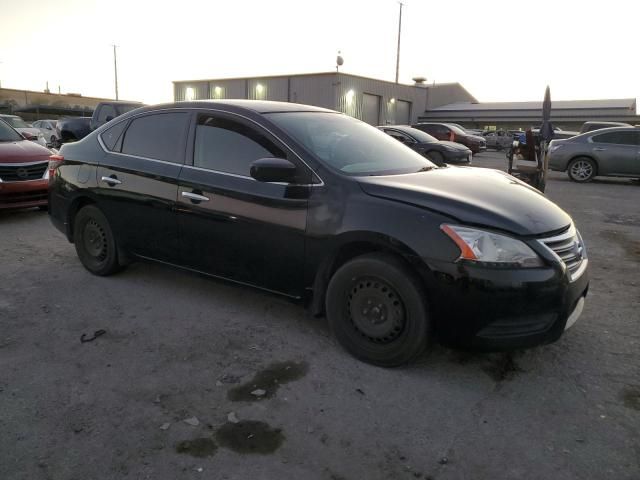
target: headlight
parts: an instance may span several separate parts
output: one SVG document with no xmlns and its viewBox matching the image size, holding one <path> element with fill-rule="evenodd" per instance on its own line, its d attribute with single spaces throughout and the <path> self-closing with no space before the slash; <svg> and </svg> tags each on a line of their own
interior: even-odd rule
<svg viewBox="0 0 640 480">
<path fill-rule="evenodd" d="M 454 241 L 461 251 L 460 259 L 484 263 L 495 266 L 541 267 L 543 263 L 539 256 L 528 246 L 521 241 L 510 237 L 494 233 L 461 226 L 442 224 L 441 230 Z"/>
<path fill-rule="evenodd" d="M 564 145 L 560 144 L 558 145 L 552 145 L 549 150 L 550 152 L 551 153 L 556 151 Z"/>
</svg>

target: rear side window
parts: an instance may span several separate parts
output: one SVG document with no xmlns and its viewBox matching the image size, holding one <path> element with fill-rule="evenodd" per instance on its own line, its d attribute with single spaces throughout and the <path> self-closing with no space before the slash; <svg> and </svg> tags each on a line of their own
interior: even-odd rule
<svg viewBox="0 0 640 480">
<path fill-rule="evenodd" d="M 136 118 L 132 120 L 123 136 L 121 153 L 176 163 L 182 163 L 184 150 L 183 146 L 184 138 L 188 123 L 189 115 L 183 111 L 174 113 L 159 113 Z"/>
<path fill-rule="evenodd" d="M 609 132 L 592 137 L 593 142 L 600 143 L 614 144 L 627 145 L 638 145 L 638 133 L 632 130 L 628 131 Z"/>
<path fill-rule="evenodd" d="M 255 129 L 241 123 L 224 118 L 219 118 L 202 114 L 198 120 L 198 124 L 196 130 L 194 156 L 194 166 L 211 170 L 250 177 L 250 165 L 255 160 L 268 157 L 286 158 L 285 153 L 264 135 Z"/>
<path fill-rule="evenodd" d="M 109 150 L 113 151 L 117 151 L 121 148 L 118 142 L 128 122 L 124 121 L 116 124 L 101 134 L 101 138 L 105 146 Z"/>
</svg>

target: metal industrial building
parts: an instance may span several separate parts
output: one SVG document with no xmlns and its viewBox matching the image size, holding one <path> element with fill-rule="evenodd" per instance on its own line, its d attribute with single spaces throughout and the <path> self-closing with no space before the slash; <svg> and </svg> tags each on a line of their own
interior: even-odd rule
<svg viewBox="0 0 640 480">
<path fill-rule="evenodd" d="M 493 127 L 506 129 L 521 128 L 526 128 L 539 125 L 541 121 L 542 101 L 538 102 L 495 102 L 491 103 L 463 102 L 458 102 L 430 108 L 420 115 L 420 120 L 426 121 L 447 122 L 459 123 L 468 128 L 475 128 L 484 129 Z M 568 130 L 579 130 L 581 125 L 586 121 L 593 120 L 623 122 L 634 124 L 640 123 L 640 116 L 636 115 L 636 99 L 606 99 L 597 100 L 552 101 L 552 121 L 555 126 Z"/>
<path fill-rule="evenodd" d="M 456 102 L 478 102 L 475 98 L 458 83 L 429 84 L 419 83 L 412 85 L 406 85 L 337 72 L 262 77 L 179 81 L 174 81 L 174 97 L 175 101 L 188 100 L 242 98 L 249 99 L 284 101 L 313 105 L 343 112 L 373 125 L 388 124 L 406 124 L 415 122 L 428 109 Z"/>
<path fill-rule="evenodd" d="M 98 103 L 109 99 L 90 97 L 69 93 L 65 94 L 24 90 L 0 88 L 0 113 L 18 115 L 28 121 L 37 120 L 42 118 L 55 119 L 64 116 L 91 116 Z"/>
<path fill-rule="evenodd" d="M 373 125 L 392 124 L 408 124 L 420 121 L 452 122 L 479 129 L 498 128 L 513 129 L 539 126 L 541 119 L 542 102 L 506 102 L 480 103 L 459 83 L 447 83 L 433 84 L 419 83 L 408 85 L 337 72 L 242 78 L 174 81 L 174 100 L 226 99 L 235 98 L 283 101 L 314 105 L 343 112 Z M 640 116 L 636 115 L 636 99 L 631 99 L 553 101 L 552 120 L 555 126 L 568 130 L 578 130 L 584 121 L 593 120 L 626 122 L 632 124 L 640 124 Z"/>
</svg>

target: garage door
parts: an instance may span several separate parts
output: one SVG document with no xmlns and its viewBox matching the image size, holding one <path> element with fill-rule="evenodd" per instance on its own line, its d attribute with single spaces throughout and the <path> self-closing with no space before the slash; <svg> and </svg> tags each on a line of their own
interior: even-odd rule
<svg viewBox="0 0 640 480">
<path fill-rule="evenodd" d="M 411 123 L 410 119 L 411 109 L 411 102 L 400 100 L 396 100 L 396 111 L 395 120 L 397 124 L 406 125 Z"/>
<path fill-rule="evenodd" d="M 362 120 L 367 123 L 375 126 L 379 125 L 380 101 L 380 97 L 375 95 L 368 94 L 364 93 L 363 96 L 363 115 Z"/>
</svg>

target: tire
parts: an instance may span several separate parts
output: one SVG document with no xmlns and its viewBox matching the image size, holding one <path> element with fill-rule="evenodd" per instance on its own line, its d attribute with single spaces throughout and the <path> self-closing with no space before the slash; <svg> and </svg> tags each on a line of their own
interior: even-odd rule
<svg viewBox="0 0 640 480">
<path fill-rule="evenodd" d="M 440 152 L 433 150 L 427 153 L 427 157 L 434 163 L 439 166 L 444 165 L 445 163 L 444 157 L 441 152 Z"/>
<path fill-rule="evenodd" d="M 597 171 L 596 163 L 592 159 L 585 157 L 579 157 L 572 160 L 567 167 L 567 173 L 570 179 L 575 182 L 582 183 L 590 182 L 596 175 Z"/>
<path fill-rule="evenodd" d="M 355 357 L 365 362 L 384 367 L 395 367 L 407 364 L 424 352 L 430 339 L 430 323 L 424 291 L 415 275 L 398 259 L 390 255 L 375 253 L 357 257 L 341 266 L 329 281 L 326 298 L 326 311 L 330 329 L 343 347 Z"/>
<path fill-rule="evenodd" d="M 118 259 L 118 252 L 117 245 L 108 221 L 100 209 L 93 205 L 87 205 L 78 212 L 74 220 L 73 235 L 76 251 L 81 262 L 88 271 L 96 275 L 103 276 L 111 275 L 122 269 Z"/>
</svg>

